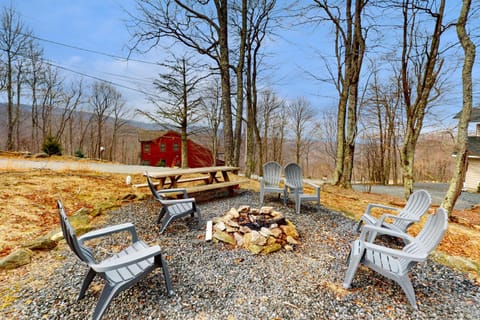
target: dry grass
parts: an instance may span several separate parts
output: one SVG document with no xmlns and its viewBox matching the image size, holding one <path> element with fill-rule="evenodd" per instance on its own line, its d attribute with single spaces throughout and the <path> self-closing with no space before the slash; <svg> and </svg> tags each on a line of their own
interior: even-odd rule
<svg viewBox="0 0 480 320">
<path fill-rule="evenodd" d="M 56 200 L 61 198 L 70 214 L 83 207 L 94 209 L 120 206 L 129 202 L 122 200 L 124 196 L 131 193 L 135 193 L 141 198 L 149 193 L 147 188 L 135 189 L 125 184 L 125 174 L 113 174 L 85 171 L 17 170 L 0 170 L 0 257 L 5 256 L 24 242 L 45 234 L 58 226 L 58 213 L 56 207 Z M 479 208 L 470 211 L 454 212 L 454 217 L 465 223 L 450 223 L 448 231 L 438 249 L 448 254 L 468 258 L 480 266 L 480 241 Z M 358 219 L 365 209 L 368 203 L 382 203 L 395 206 L 403 206 L 405 201 L 399 198 L 340 189 L 326 184 L 322 189 L 322 203 L 325 207 L 341 212 Z M 241 186 L 258 191 L 258 184 L 255 180 Z M 132 183 L 144 183 L 144 177 L 140 175 L 132 175 Z M 413 226 L 411 232 L 415 234 L 419 230 L 420 226 Z M 476 273 L 475 278 L 479 279 Z"/>
</svg>

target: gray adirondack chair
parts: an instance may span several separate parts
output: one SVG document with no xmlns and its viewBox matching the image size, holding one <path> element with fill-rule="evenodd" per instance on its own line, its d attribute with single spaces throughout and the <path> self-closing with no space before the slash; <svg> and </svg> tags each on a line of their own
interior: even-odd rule
<svg viewBox="0 0 480 320">
<path fill-rule="evenodd" d="M 156 268 L 162 268 L 167 291 L 169 296 L 174 295 L 167 264 L 163 257 L 159 246 L 149 246 L 144 242 L 139 240 L 134 226 L 130 223 L 120 224 L 89 232 L 77 238 L 74 230 L 69 221 L 62 203 L 59 199 L 57 205 L 59 210 L 60 222 L 64 238 L 71 249 L 80 260 L 87 264 L 88 270 L 77 299 L 82 299 L 95 276 L 99 276 L 105 280 L 105 285 L 92 315 L 92 319 L 100 319 L 103 315 L 112 300 L 116 296 L 122 291 L 129 288 L 135 284 Z M 122 231 L 125 232 L 130 232 L 132 239 L 132 244 L 127 248 L 109 257 L 102 261 L 96 261 L 92 250 L 83 244 L 85 241 L 105 236 Z"/>
<path fill-rule="evenodd" d="M 155 199 L 156 200 L 161 203 L 162 206 L 156 223 L 160 224 L 160 235 L 164 232 L 170 222 L 176 219 L 184 217 L 189 215 L 193 218 L 195 213 L 197 214 L 198 224 L 200 227 L 201 223 L 201 217 L 200 210 L 196 204 L 195 198 L 189 198 L 185 188 L 179 188 L 156 190 L 147 172 L 145 172 L 145 177 L 146 175 L 148 185 Z M 170 193 L 180 193 L 183 195 L 183 199 L 168 199 L 164 196 Z"/>
<path fill-rule="evenodd" d="M 363 224 L 384 227 L 398 232 L 405 233 L 409 226 L 416 222 L 418 222 L 422 216 L 426 213 L 431 204 L 431 196 L 426 190 L 419 190 L 412 193 L 403 209 L 393 207 L 380 204 L 369 204 L 365 212 L 360 219 L 356 228 L 357 232 L 359 232 Z M 379 208 L 397 211 L 398 215 L 390 214 L 384 214 L 378 219 L 371 215 L 371 210 L 374 208 Z M 394 219 L 392 223 L 389 223 L 384 220 L 388 218 Z M 375 231 L 370 236 L 371 239 L 375 238 Z"/>
<path fill-rule="evenodd" d="M 279 198 L 281 193 L 283 194 L 283 198 L 285 202 L 286 196 L 286 190 L 284 187 L 280 187 L 282 168 L 279 163 L 274 161 L 270 161 L 263 165 L 263 176 L 259 177 L 260 185 L 260 204 L 262 205 L 264 201 L 265 193 L 277 193 Z"/>
<path fill-rule="evenodd" d="M 349 264 L 343 284 L 343 288 L 350 288 L 351 283 L 360 263 L 368 267 L 386 277 L 398 283 L 405 293 L 410 304 L 417 310 L 417 307 L 414 290 L 408 274 L 414 265 L 419 262 L 425 261 L 430 253 L 435 249 L 442 239 L 446 231 L 448 218 L 446 210 L 439 207 L 435 214 L 431 214 L 428 218 L 423 228 L 415 238 L 405 233 L 372 225 L 368 225 L 364 226 L 359 239 L 353 242 L 349 258 Z M 402 250 L 390 248 L 376 244 L 366 240 L 367 233 L 372 231 L 379 233 L 403 238 L 407 244 Z"/>
<path fill-rule="evenodd" d="M 285 168 L 285 191 L 287 194 L 292 193 L 294 196 L 296 207 L 296 213 L 300 213 L 301 203 L 307 201 L 315 201 L 320 205 L 320 186 L 310 182 L 303 180 L 303 176 L 302 169 L 298 164 L 294 163 L 288 163 Z M 304 193 L 304 183 L 308 184 L 315 189 L 315 194 L 308 194 Z M 285 196 L 284 204 L 286 204 L 286 198 Z"/>
</svg>

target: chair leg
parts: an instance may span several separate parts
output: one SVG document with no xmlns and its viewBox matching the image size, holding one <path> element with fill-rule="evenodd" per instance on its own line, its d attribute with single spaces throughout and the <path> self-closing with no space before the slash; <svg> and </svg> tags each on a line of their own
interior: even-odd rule
<svg viewBox="0 0 480 320">
<path fill-rule="evenodd" d="M 203 224 L 203 221 L 202 216 L 200 211 L 201 210 L 197 208 L 196 210 L 198 222 L 198 227 L 200 230 Z"/>
<path fill-rule="evenodd" d="M 174 295 L 174 293 L 171 281 L 170 274 L 168 268 L 168 266 L 161 253 L 159 255 L 155 256 L 154 260 L 156 265 L 161 268 L 163 273 L 166 286 L 169 297 L 170 296 Z"/>
<path fill-rule="evenodd" d="M 157 220 L 157 224 L 160 224 L 161 221 L 164 216 L 165 216 L 166 212 L 165 208 L 163 206 L 159 213 Z"/>
<path fill-rule="evenodd" d="M 112 287 L 106 283 L 104 288 L 98 301 L 93 314 L 92 319 L 97 320 L 101 318 L 118 291 L 119 287 Z"/>
<path fill-rule="evenodd" d="M 165 230 L 170 222 L 172 221 L 174 217 L 169 214 L 167 214 L 165 219 L 160 230 L 160 234 L 162 234 Z"/>
<path fill-rule="evenodd" d="M 358 245 L 359 245 L 357 240 L 352 244 L 352 248 L 348 258 L 349 262 L 349 263 L 345 276 L 343 284 L 343 287 L 346 289 L 350 288 L 351 286 L 352 281 L 358 269 L 360 263 L 363 256 L 363 252 L 360 252 Z"/>
<path fill-rule="evenodd" d="M 408 273 L 397 280 L 396 281 L 401 287 L 405 293 L 407 297 L 408 301 L 409 301 L 413 308 L 418 309 L 416 301 L 415 294 L 412 284 L 408 276 Z"/>
<path fill-rule="evenodd" d="M 80 299 L 84 298 L 86 292 L 89 286 L 94 278 L 96 274 L 96 272 L 91 268 L 89 268 L 89 269 L 82 284 L 82 286 L 79 294 L 77 300 L 82 300 Z"/>
<path fill-rule="evenodd" d="M 295 196 L 295 197 L 296 213 L 298 214 L 300 213 L 301 203 L 300 195 L 297 193 Z"/>
</svg>

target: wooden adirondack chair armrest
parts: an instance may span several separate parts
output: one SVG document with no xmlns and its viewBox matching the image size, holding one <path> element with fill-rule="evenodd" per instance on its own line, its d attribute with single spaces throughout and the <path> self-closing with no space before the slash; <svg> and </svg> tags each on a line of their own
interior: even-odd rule
<svg viewBox="0 0 480 320">
<path fill-rule="evenodd" d="M 367 234 L 370 233 L 374 232 L 378 234 L 382 234 L 396 237 L 401 238 L 409 243 L 413 241 L 414 241 L 414 237 L 413 237 L 406 233 L 403 233 L 399 232 L 389 229 L 378 226 L 370 225 L 365 225 L 362 229 L 362 231 L 360 235 L 360 240 L 365 241 L 366 237 Z"/>
<path fill-rule="evenodd" d="M 83 243 L 84 241 L 108 235 L 119 232 L 128 231 L 131 233 L 132 237 L 132 242 L 137 242 L 138 238 L 136 230 L 133 224 L 131 223 L 125 223 L 121 224 L 110 226 L 96 230 L 91 231 L 79 237 L 78 240 Z"/>
<path fill-rule="evenodd" d="M 414 254 L 406 252 L 402 250 L 395 249 L 386 247 L 372 243 L 368 242 L 361 241 L 360 246 L 366 249 L 369 249 L 386 254 L 396 258 L 401 258 L 408 259 L 414 261 L 423 261 L 427 259 L 428 255 L 428 254 L 424 253 L 420 254 Z"/>
<path fill-rule="evenodd" d="M 397 219 L 398 220 L 402 220 L 414 222 L 417 222 L 421 219 L 417 218 L 414 218 L 404 217 L 396 215 L 390 214 L 383 214 L 379 220 L 378 221 L 379 225 L 383 224 L 384 220 L 387 218 Z"/>
<path fill-rule="evenodd" d="M 162 204 L 166 205 L 170 205 L 182 203 L 193 203 L 195 206 L 196 202 L 195 198 L 183 198 L 185 199 L 181 199 L 165 200 L 161 200 Z"/>
<path fill-rule="evenodd" d="M 188 197 L 188 194 L 186 189 L 184 188 L 174 188 L 170 189 L 165 189 L 157 190 L 157 193 L 161 194 L 176 193 L 180 192 L 183 193 L 183 197 L 186 198 Z"/>
<path fill-rule="evenodd" d="M 133 253 L 111 259 L 106 260 L 97 264 L 90 264 L 89 266 L 94 270 L 98 272 L 105 272 L 123 267 L 134 264 L 138 262 L 143 261 L 149 258 L 154 257 L 161 253 L 161 248 L 157 245 L 155 246 L 149 247 Z"/>
<path fill-rule="evenodd" d="M 370 215 L 372 209 L 375 208 L 385 209 L 388 210 L 397 211 L 397 212 L 401 210 L 398 208 L 385 205 L 381 204 L 370 203 L 367 207 L 365 213 L 365 214 Z"/>
</svg>

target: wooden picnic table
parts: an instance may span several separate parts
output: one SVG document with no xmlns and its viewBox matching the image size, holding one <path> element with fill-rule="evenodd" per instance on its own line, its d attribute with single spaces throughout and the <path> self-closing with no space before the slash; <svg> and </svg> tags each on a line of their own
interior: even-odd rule
<svg viewBox="0 0 480 320">
<path fill-rule="evenodd" d="M 229 177 L 228 173 L 236 173 L 241 168 L 237 167 L 225 166 L 214 166 L 212 167 L 205 167 L 181 169 L 172 169 L 153 172 L 148 172 L 148 174 L 151 178 L 159 180 L 158 181 L 157 189 L 174 188 L 178 188 L 180 183 L 183 183 L 197 181 L 204 181 L 203 185 L 190 186 L 186 188 L 189 193 L 228 187 L 233 191 L 233 187 L 237 186 L 241 183 L 247 182 L 249 180 L 237 180 L 231 181 Z M 190 175 L 197 175 L 200 174 L 204 174 L 201 176 L 182 178 L 182 177 Z M 221 172 L 221 177 L 216 175 Z"/>
</svg>

